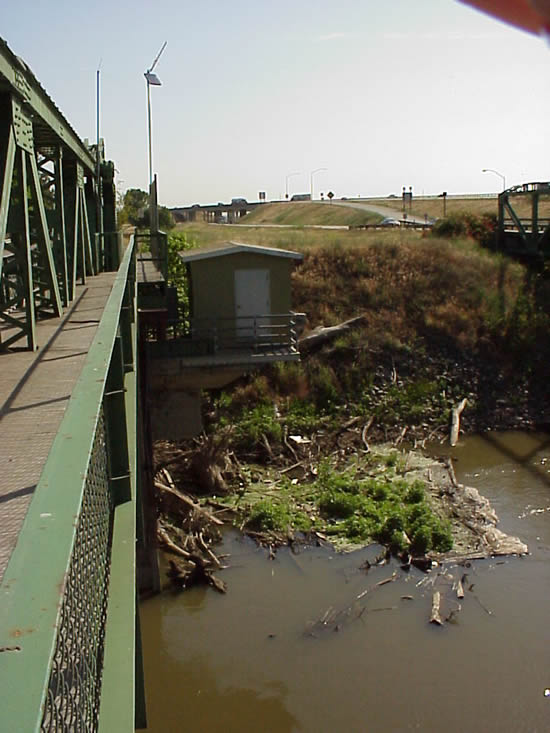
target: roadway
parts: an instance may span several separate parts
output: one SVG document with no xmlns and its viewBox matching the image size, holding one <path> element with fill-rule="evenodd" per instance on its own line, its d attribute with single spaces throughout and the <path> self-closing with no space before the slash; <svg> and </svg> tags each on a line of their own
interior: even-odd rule
<svg viewBox="0 0 550 733">
<path fill-rule="evenodd" d="M 336 206 L 340 206 L 376 213 L 384 217 L 394 218 L 400 221 L 404 219 L 403 212 L 402 210 L 392 209 L 385 206 L 380 206 L 373 204 L 365 204 L 357 202 L 345 201 L 340 200 L 338 201 L 333 200 L 332 202 L 322 201 L 314 201 L 311 203 L 322 203 L 326 205 Z M 412 216 L 408 212 L 405 220 L 423 225 L 425 222 L 424 218 Z"/>
</svg>

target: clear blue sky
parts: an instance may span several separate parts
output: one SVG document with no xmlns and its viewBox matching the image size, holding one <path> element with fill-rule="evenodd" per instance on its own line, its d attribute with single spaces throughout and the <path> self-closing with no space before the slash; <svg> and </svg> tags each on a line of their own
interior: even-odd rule
<svg viewBox="0 0 550 733">
<path fill-rule="evenodd" d="M 288 180 L 290 193 L 309 191 L 311 170 L 327 168 L 314 175 L 315 194 L 332 189 L 339 196 L 399 194 L 404 185 L 419 193 L 498 191 L 502 180 L 481 168 L 492 168 L 505 175 L 507 184 L 549 179 L 550 49 L 539 39 L 495 21 L 453 0 L 389 0 L 385 2 L 346 0 L 211 1 L 203 4 L 179 0 L 53 3 L 31 0 L 24 4 L 4 3 L 0 34 L 29 66 L 81 137 L 95 138 L 95 72 L 101 58 L 101 130 L 109 157 L 115 161 L 121 188 L 146 188 L 148 175 L 145 72 L 164 41 L 169 42 L 156 70 L 164 86 L 152 89 L 154 169 L 159 177 L 160 202 L 169 206 L 226 201 L 239 195 L 254 201 L 261 190 L 271 199 L 284 195 L 287 175 L 300 171 Z"/>
</svg>

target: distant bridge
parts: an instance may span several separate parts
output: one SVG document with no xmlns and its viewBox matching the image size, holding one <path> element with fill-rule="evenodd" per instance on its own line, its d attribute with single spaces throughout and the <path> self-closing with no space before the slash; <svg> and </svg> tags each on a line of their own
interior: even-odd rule
<svg viewBox="0 0 550 733">
<path fill-rule="evenodd" d="M 180 222 L 201 220 L 212 223 L 219 223 L 225 213 L 224 219 L 229 223 L 236 223 L 241 218 L 245 216 L 257 207 L 265 204 L 265 202 L 248 202 L 243 200 L 239 200 L 229 204 L 222 203 L 206 205 L 201 205 L 197 204 L 186 207 L 177 207 L 170 209 L 176 222 Z M 272 203 L 281 203 L 279 202 L 269 202 Z"/>
</svg>

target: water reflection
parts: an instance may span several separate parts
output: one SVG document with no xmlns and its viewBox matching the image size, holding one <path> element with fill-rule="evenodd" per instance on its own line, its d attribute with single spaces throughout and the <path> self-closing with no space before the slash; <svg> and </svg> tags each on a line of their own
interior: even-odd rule
<svg viewBox="0 0 550 733">
<path fill-rule="evenodd" d="M 205 654 L 175 655 L 164 632 L 163 615 L 172 605 L 153 599 L 143 604 L 141 609 L 146 659 L 146 681 L 148 685 L 147 708 L 148 726 L 147 730 L 153 733 L 178 733 L 182 731 L 223 731 L 228 733 L 261 730 L 275 730 L 284 733 L 301 730 L 297 720 L 286 708 L 284 700 L 289 691 L 281 680 L 265 682 L 256 689 L 232 684 L 231 673 L 220 673 L 220 665 L 215 661 L 216 651 L 206 648 Z M 185 604 L 186 610 L 195 613 L 198 609 L 197 605 L 187 603 L 185 596 L 203 596 L 202 589 L 198 593 L 182 594 L 180 598 Z M 266 728 L 260 721 L 270 721 Z"/>
</svg>

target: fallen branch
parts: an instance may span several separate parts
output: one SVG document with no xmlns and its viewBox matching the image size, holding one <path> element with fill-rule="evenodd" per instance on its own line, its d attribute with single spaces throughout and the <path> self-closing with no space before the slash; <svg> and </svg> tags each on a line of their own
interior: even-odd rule
<svg viewBox="0 0 550 733">
<path fill-rule="evenodd" d="M 225 523 L 219 519 L 195 502 L 189 497 L 176 489 L 171 487 L 156 479 L 154 482 L 155 487 L 165 494 L 171 497 L 174 502 L 185 504 L 188 508 L 193 510 L 204 516 L 204 518 L 216 525 L 221 526 Z"/>
<path fill-rule="evenodd" d="M 369 452 L 370 448 L 368 443 L 366 439 L 366 436 L 369 430 L 372 425 L 374 420 L 374 416 L 371 416 L 363 428 L 361 435 L 361 439 L 363 443 L 365 446 L 367 452 Z"/>
<path fill-rule="evenodd" d="M 173 542 L 166 531 L 163 527 L 159 526 L 157 530 L 157 536 L 160 543 L 168 550 L 174 554 L 189 560 L 191 559 L 191 554 L 180 547 Z"/>
<path fill-rule="evenodd" d="M 283 432 L 283 442 L 286 447 L 292 454 L 296 462 L 298 462 L 299 461 L 297 453 L 289 443 L 287 437 L 288 433 L 288 429 L 285 425 Z"/>
<path fill-rule="evenodd" d="M 450 436 L 450 443 L 451 447 L 455 447 L 458 441 L 460 427 L 460 417 L 462 412 L 467 404 L 467 398 L 464 398 L 457 406 L 452 409 L 452 420 Z"/>
<path fill-rule="evenodd" d="M 339 336 L 347 331 L 352 327 L 359 326 L 365 321 L 366 317 L 363 315 L 348 320 L 338 325 L 327 327 L 319 326 L 308 334 L 300 339 L 298 345 L 300 353 L 304 355 L 335 339 Z"/>
<path fill-rule="evenodd" d="M 403 440 L 408 430 L 408 426 L 405 426 L 398 437 L 394 442 L 394 446 L 397 447 Z"/>
<path fill-rule="evenodd" d="M 295 463 L 290 466 L 279 471 L 280 474 L 284 474 L 293 470 L 299 467 L 305 468 L 304 463 L 304 461 L 297 461 L 299 462 Z"/>
<path fill-rule="evenodd" d="M 432 607 L 431 611 L 430 622 L 442 626 L 443 622 L 440 615 L 440 611 L 441 595 L 439 591 L 435 591 L 433 594 L 432 603 Z"/>
</svg>

